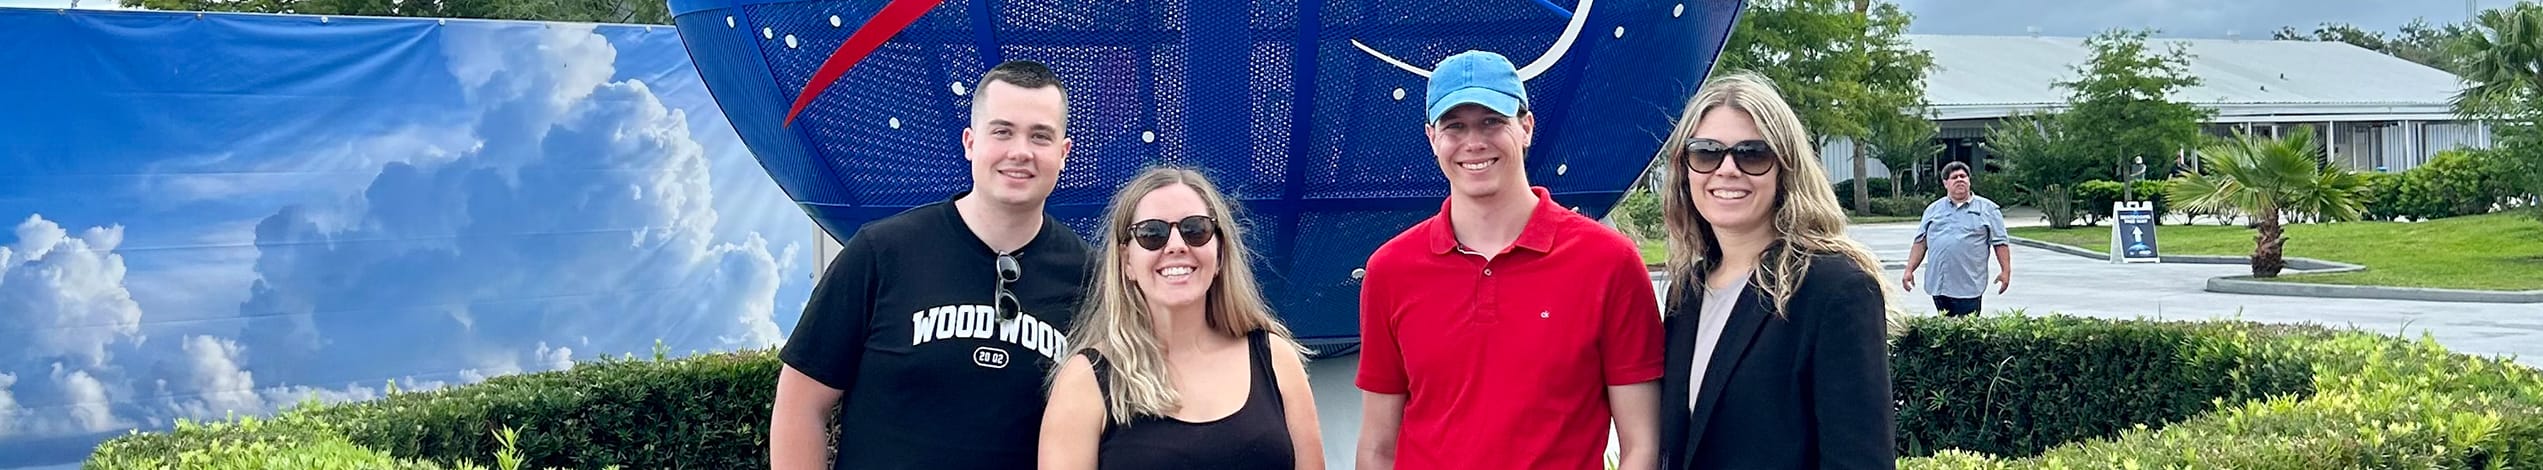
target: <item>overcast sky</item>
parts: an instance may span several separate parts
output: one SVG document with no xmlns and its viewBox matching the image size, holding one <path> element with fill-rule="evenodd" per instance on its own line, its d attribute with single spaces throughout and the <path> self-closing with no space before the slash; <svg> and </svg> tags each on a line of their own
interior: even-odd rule
<svg viewBox="0 0 2543 470">
<path fill-rule="evenodd" d="M 2305 32 L 2324 22 L 2348 23 L 2370 31 L 2392 32 L 2415 18 L 2426 18 L 2431 24 L 2456 23 L 2465 19 L 2467 2 L 2484 9 L 2508 5 L 2513 0 L 2407 0 L 2106 0 L 2089 2 L 2028 0 L 1893 0 L 1916 16 L 1910 32 L 1936 34 L 2025 35 L 2030 27 L 2039 27 L 2039 34 L 2051 36 L 2087 36 L 2112 28 L 2157 28 L 2161 37 L 2223 38 L 2232 30 L 2244 38 L 2265 39 L 2282 26 L 2294 26 Z"/>
</svg>

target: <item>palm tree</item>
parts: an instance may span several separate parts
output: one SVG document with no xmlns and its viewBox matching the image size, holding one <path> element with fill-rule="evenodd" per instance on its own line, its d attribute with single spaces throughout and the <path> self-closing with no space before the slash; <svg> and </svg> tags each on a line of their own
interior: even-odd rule
<svg viewBox="0 0 2543 470">
<path fill-rule="evenodd" d="M 2256 248 L 2250 259 L 2254 278 L 2274 278 L 2285 268 L 2282 214 L 2314 216 L 2331 221 L 2356 220 L 2363 211 L 2364 176 L 2329 164 L 2321 154 L 2310 128 L 2300 128 L 2276 141 L 2238 133 L 2234 138 L 2211 141 L 2200 149 L 2204 173 L 2177 179 L 2169 189 L 2170 200 L 2181 207 L 2197 210 L 2237 210 L 2256 219 Z"/>
<path fill-rule="evenodd" d="M 2543 94 L 2543 5 L 2521 1 L 2510 7 L 2482 11 L 2469 22 L 2473 28 L 2453 45 L 2451 52 L 2458 59 L 2459 73 L 2468 85 L 2452 98 L 2456 113 L 2467 119 L 2491 120 L 2500 124 L 2509 142 L 2501 147 L 2512 149 L 2502 154 L 2512 166 L 2509 183 L 2535 194 L 2543 194 L 2543 152 L 2534 151 L 2529 144 L 2543 137 Z M 2543 206 L 2533 211 L 2538 220 L 2543 220 Z"/>
<path fill-rule="evenodd" d="M 2530 101 L 2543 91 L 2543 81 L 2537 78 L 2543 67 L 2543 6 L 2521 2 L 2513 7 L 2481 11 L 2471 22 L 2476 29 L 2455 45 L 2455 55 L 2462 58 L 2461 75 L 2469 85 L 2452 98 L 2458 113 L 2474 119 L 2493 118 L 2508 119 L 2531 118 L 2534 113 Z"/>
</svg>

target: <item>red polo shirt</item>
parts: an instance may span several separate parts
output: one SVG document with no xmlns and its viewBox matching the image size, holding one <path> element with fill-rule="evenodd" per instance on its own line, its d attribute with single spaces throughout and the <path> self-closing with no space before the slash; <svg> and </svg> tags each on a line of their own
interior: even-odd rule
<svg viewBox="0 0 2543 470">
<path fill-rule="evenodd" d="M 1397 445 L 1397 469 L 1555 468 L 1601 469 L 1612 417 L 1605 387 L 1654 381 L 1663 375 L 1660 313 L 1653 287 L 1634 243 L 1614 230 L 1557 204 L 1543 188 L 1531 188 L 1540 200 L 1515 244 L 1489 260 L 1462 247 L 1453 234 L 1447 208 L 1379 247 L 1366 267 L 1361 302 L 1362 347 L 1356 386 L 1369 392 L 1408 395 Z"/>
</svg>

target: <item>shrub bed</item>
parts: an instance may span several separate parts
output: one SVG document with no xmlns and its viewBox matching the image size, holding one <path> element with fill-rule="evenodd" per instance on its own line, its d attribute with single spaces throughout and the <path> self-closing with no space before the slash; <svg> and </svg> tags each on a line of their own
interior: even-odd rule
<svg viewBox="0 0 2543 470">
<path fill-rule="evenodd" d="M 2168 323 L 2018 316 L 1971 319 L 1920 318 L 1910 322 L 1892 348 L 1903 452 L 1902 469 L 2090 468 L 2543 468 L 2543 373 L 2502 360 L 2450 354 L 2426 337 L 2414 342 L 2363 332 L 2225 322 Z M 86 468 L 380 468 L 416 470 L 447 468 L 755 468 L 764 465 L 765 433 L 777 362 L 767 351 L 747 351 L 654 362 L 618 361 L 582 364 L 568 371 L 502 377 L 479 384 L 342 405 L 306 406 L 270 420 L 247 419 L 122 437 L 100 446 Z M 506 428 L 520 431 L 509 447 L 498 435 Z"/>
<path fill-rule="evenodd" d="M 2157 224 L 2161 224 L 2162 216 L 2169 214 L 2171 209 L 2166 190 L 2168 182 L 2157 180 L 2142 180 L 2127 184 L 2103 180 L 2093 180 L 2077 184 L 2073 189 L 2072 196 L 2082 206 L 2077 208 L 2086 225 L 2096 225 L 2110 216 L 2116 202 L 2125 201 L 2153 201 Z"/>
<path fill-rule="evenodd" d="M 2428 337 L 2413 341 L 2351 330 L 2256 325 L 2231 328 L 2238 340 L 2260 349 L 2287 352 L 2308 362 L 2313 373 L 2311 397 L 2281 396 L 2238 403 L 2219 400 L 2217 411 L 2162 427 L 2134 426 L 2115 437 L 2067 443 L 2035 456 L 2015 458 L 1949 449 L 1928 457 L 1902 459 L 1901 469 L 2229 468 L 2250 469 L 2391 468 L 2493 469 L 2543 467 L 2543 373 L 2505 360 L 2450 354 Z"/>
<path fill-rule="evenodd" d="M 503 376 L 478 385 L 422 393 L 402 394 L 356 406 L 322 408 L 313 414 L 318 419 L 339 424 L 351 441 L 400 456 L 447 462 L 485 458 L 496 445 L 493 431 L 512 425 L 523 431 L 518 447 L 530 467 L 597 468 L 616 464 L 632 468 L 743 468 L 766 465 L 763 454 L 779 364 L 767 353 L 749 352 L 658 362 L 621 361 L 580 364 L 570 372 Z"/>
<path fill-rule="evenodd" d="M 2501 208 L 2513 207 L 2530 195 L 2516 186 L 2519 177 L 2514 162 L 2497 150 L 2458 150 L 2441 151 L 2427 163 L 2404 172 L 2369 177 L 2367 193 L 2364 197 L 2368 217 L 2378 220 L 2391 220 L 2397 217 L 2431 219 L 2485 214 Z"/>
<path fill-rule="evenodd" d="M 1831 185 L 1831 189 L 1838 199 L 1841 208 L 1851 212 L 1854 208 L 1854 194 L 1852 188 L 1853 180 L 1838 181 Z M 1865 181 L 1868 187 L 1869 195 L 1874 198 L 1883 198 L 1900 196 L 1892 192 L 1891 183 L 1888 178 L 1870 178 Z"/>
<path fill-rule="evenodd" d="M 2241 339 L 2248 326 L 2231 323 L 2170 323 L 2104 320 L 2064 316 L 2034 317 L 2015 315 L 1956 320 L 1919 319 L 1893 343 L 1891 364 L 1898 409 L 1898 451 L 1911 456 L 1929 455 L 1936 450 L 1956 449 L 2023 457 L 2076 439 L 2113 436 L 2136 425 L 2161 426 L 2210 411 L 2219 405 L 2275 396 L 2302 396 L 2311 392 L 2311 372 L 2304 360 Z"/>
<path fill-rule="evenodd" d="M 578 364 L 572 370 L 498 377 L 482 383 L 427 392 L 395 393 L 379 400 L 330 406 L 303 406 L 269 422 L 126 436 L 102 445 L 86 468 L 198 468 L 179 464 L 182 450 L 225 449 L 253 443 L 344 442 L 387 456 L 438 464 L 502 466 L 498 452 L 510 447 L 518 457 L 518 468 L 752 468 L 765 466 L 766 432 L 779 364 L 769 351 L 742 351 L 663 361 L 613 360 Z M 518 430 L 518 440 L 508 447 L 497 437 L 506 428 Z M 268 445 L 280 449 L 298 449 L 300 445 Z M 301 468 L 254 466 L 240 468 Z"/>
</svg>

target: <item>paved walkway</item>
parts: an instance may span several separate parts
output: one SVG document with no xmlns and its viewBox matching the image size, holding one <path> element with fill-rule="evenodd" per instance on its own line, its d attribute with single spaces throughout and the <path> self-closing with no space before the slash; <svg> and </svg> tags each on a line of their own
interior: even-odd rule
<svg viewBox="0 0 2543 470">
<path fill-rule="evenodd" d="M 2427 332 L 2452 351 L 2480 355 L 2515 355 L 2520 363 L 2543 368 L 2543 308 L 2532 304 L 2494 304 L 2312 298 L 2210 293 L 2202 291 L 2208 277 L 2248 273 L 2248 267 L 2236 265 L 2143 264 L 2123 265 L 2015 245 L 2013 289 L 2008 293 L 1986 297 L 1986 310 L 2024 309 L 2032 314 L 2060 313 L 2101 318 L 2186 320 L 2232 318 L 2269 323 L 2307 323 L 2356 328 L 2415 338 Z M 1358 436 L 1361 392 L 1351 384 L 1358 365 L 1356 355 L 1317 361 L 1309 365 L 1329 468 L 1350 469 Z M 1856 226 L 1849 234 L 1870 246 L 1886 264 L 1903 264 L 1915 230 L 1913 223 Z M 1933 308 L 1924 293 L 1900 293 L 1894 299 L 1909 311 L 1930 312 Z M 2035 211 L 2019 208 L 2008 212 L 2008 225 L 2042 225 Z M 1889 269 L 1886 276 L 1895 284 L 1901 270 Z"/>
<path fill-rule="evenodd" d="M 2248 267 L 2240 265 L 2175 264 L 2119 264 L 2016 245 L 2013 249 L 2014 277 L 2011 292 L 1986 297 L 1985 310 L 2023 309 L 2034 314 L 2056 313 L 2107 318 L 2151 318 L 2175 320 L 2233 318 L 2266 323 L 2311 323 L 2337 327 L 2351 327 L 2414 338 L 2428 332 L 2451 351 L 2480 355 L 2515 355 L 2522 364 L 2543 368 L 2543 308 L 2533 304 L 2503 304 L 2316 298 L 2213 293 L 2203 291 L 2207 278 L 2248 273 Z M 1904 262 L 1914 235 L 1914 224 L 1856 226 L 1849 234 L 1870 246 L 1886 262 Z M 1927 293 L 1902 293 L 1903 301 L 1925 301 L 1912 311 L 1932 311 Z M 1892 269 L 1887 274 L 1894 283 L 1902 270 Z"/>
</svg>

